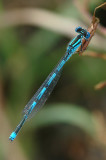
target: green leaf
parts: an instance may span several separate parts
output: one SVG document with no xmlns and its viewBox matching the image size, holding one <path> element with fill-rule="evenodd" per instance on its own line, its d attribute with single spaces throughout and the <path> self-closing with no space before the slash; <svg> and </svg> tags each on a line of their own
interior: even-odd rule
<svg viewBox="0 0 106 160">
<path fill-rule="evenodd" d="M 93 118 L 91 113 L 87 111 L 87 110 L 75 105 L 65 104 L 56 104 L 52 105 L 48 105 L 48 107 L 47 107 L 40 112 L 39 113 L 30 123 L 30 128 L 36 128 L 43 127 L 59 123 L 64 123 L 74 125 L 81 128 L 83 130 L 89 134 L 89 135 L 94 136 L 96 132 L 95 129 Z M 28 128 L 29 130 L 29 127 Z"/>
</svg>

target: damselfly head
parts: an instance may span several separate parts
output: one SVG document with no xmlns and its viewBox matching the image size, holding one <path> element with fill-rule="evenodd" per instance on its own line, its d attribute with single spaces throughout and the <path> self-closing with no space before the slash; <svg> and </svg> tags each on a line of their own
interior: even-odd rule
<svg viewBox="0 0 106 160">
<path fill-rule="evenodd" d="M 80 33 L 82 31 L 82 27 L 79 26 L 74 30 L 78 33 Z"/>
<path fill-rule="evenodd" d="M 89 31 L 88 33 L 87 31 L 86 36 L 86 37 L 84 38 L 89 39 L 90 35 Z"/>
<path fill-rule="evenodd" d="M 80 26 L 75 29 L 76 32 L 81 34 L 81 35 L 85 37 L 85 39 L 89 39 L 90 35 L 90 34 L 87 30 L 82 28 L 82 26 L 81 28 Z"/>
</svg>

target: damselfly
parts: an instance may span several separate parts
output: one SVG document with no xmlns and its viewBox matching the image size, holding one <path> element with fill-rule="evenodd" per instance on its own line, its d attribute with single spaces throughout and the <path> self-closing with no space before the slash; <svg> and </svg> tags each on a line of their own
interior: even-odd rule
<svg viewBox="0 0 106 160">
<path fill-rule="evenodd" d="M 64 65 L 69 59 L 76 51 L 81 45 L 82 47 L 82 39 L 88 40 L 90 38 L 90 34 L 87 30 L 80 28 L 82 27 L 77 27 L 75 30 L 79 35 L 75 37 L 72 41 L 69 42 L 65 55 L 63 56 L 57 65 L 49 75 L 41 86 L 38 90 L 25 107 L 24 110 L 24 115 L 21 121 L 16 128 L 11 134 L 9 138 L 12 142 L 14 140 L 22 127 L 28 118 L 32 117 L 32 115 L 33 115 L 39 111 L 39 110 L 44 104 L 48 98 L 48 97 L 51 93 L 58 81 L 63 67 Z"/>
</svg>

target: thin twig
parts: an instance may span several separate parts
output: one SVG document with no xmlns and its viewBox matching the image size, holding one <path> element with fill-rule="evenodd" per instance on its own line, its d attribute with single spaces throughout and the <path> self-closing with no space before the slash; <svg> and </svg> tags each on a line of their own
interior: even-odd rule
<svg viewBox="0 0 106 160">
<path fill-rule="evenodd" d="M 102 82 L 101 82 L 97 84 L 96 84 L 94 88 L 96 89 L 94 90 L 99 90 L 104 88 L 105 86 L 106 88 L 106 81 Z"/>
<path fill-rule="evenodd" d="M 95 52 L 91 51 L 86 51 L 81 54 L 84 56 L 88 56 L 96 58 L 100 58 L 104 60 L 106 60 L 106 54 L 101 53 L 101 55 L 99 52 L 99 54 Z"/>
<path fill-rule="evenodd" d="M 94 35 L 94 34 L 96 31 L 97 27 L 99 23 L 99 19 L 95 18 L 95 21 L 92 22 L 90 26 L 87 30 L 90 34 L 90 38 L 87 40 L 83 39 L 82 42 L 82 46 L 79 47 L 77 51 L 81 53 L 79 54 L 81 54 L 85 51 L 91 40 Z"/>
<path fill-rule="evenodd" d="M 78 1 L 80 0 L 74 0 L 74 3 L 77 8 L 83 16 L 82 19 L 82 21 L 87 22 L 85 23 L 89 25 L 90 19 L 91 21 L 91 16 L 87 10 L 88 8 L 89 0 L 85 0 L 87 1 L 83 0 L 83 2 Z M 103 37 L 105 35 L 106 37 L 106 28 L 102 26 L 98 25 L 100 26 L 98 26 L 99 32 Z M 106 2 L 102 4 L 95 8 L 94 12 L 94 16 L 95 14 L 97 9 L 102 8 L 104 8 L 105 10 L 106 6 Z M 82 4 L 83 3 L 83 6 Z"/>
<path fill-rule="evenodd" d="M 82 45 L 78 48 L 77 52 L 79 52 L 81 54 L 84 52 L 91 41 L 91 40 L 95 33 L 97 29 L 97 25 L 98 26 L 100 20 L 96 17 L 95 16 L 95 12 L 96 14 L 97 9 L 102 8 L 105 6 L 106 6 L 106 3 L 103 3 L 103 4 L 95 8 L 94 13 L 92 19 L 91 25 L 90 26 L 87 30 L 90 34 L 90 38 L 87 40 L 83 39 L 82 41 Z"/>
</svg>

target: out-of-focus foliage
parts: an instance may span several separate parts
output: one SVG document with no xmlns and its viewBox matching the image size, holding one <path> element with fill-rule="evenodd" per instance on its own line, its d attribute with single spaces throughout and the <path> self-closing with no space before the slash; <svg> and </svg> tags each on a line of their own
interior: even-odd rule
<svg viewBox="0 0 106 160">
<path fill-rule="evenodd" d="M 106 112 L 106 90 L 105 88 L 99 91 L 94 91 L 94 85 L 106 79 L 106 61 L 102 59 L 82 56 L 74 55 L 64 67 L 61 77 L 56 87 L 47 102 L 48 105 L 43 108 L 41 112 L 26 124 L 17 138 L 16 142 L 8 144 L 8 137 L 10 133 L 21 119 L 21 113 L 23 108 L 40 86 L 57 63 L 60 58 L 64 55 L 67 44 L 70 40 L 69 38 L 65 37 L 58 33 L 53 32 L 47 29 L 41 29 L 40 27 L 28 26 L 17 26 L 17 27 L 1 29 L 0 32 L 0 108 L 3 112 L 0 120 L 0 127 L 4 121 L 3 116 L 4 114 L 7 118 L 8 123 L 3 123 L 5 127 L 0 130 L 0 152 L 0 159 L 4 159 L 1 157 L 6 157 L 6 159 L 16 159 L 18 153 L 22 159 L 25 158 L 19 149 L 13 146 L 18 146 L 17 141 L 19 140 L 21 144 L 19 148 L 23 147 L 27 156 L 34 159 L 64 159 L 90 159 L 97 160 L 98 154 L 99 152 L 99 159 L 105 160 L 103 142 L 106 146 L 105 126 L 104 124 Z M 2 11 L 5 11 L 11 8 L 27 6 L 38 7 L 42 7 L 67 18 L 74 19 L 82 24 L 87 23 L 82 20 L 85 18 L 72 1 L 57 1 L 57 0 L 48 2 L 38 1 L 34 2 L 22 1 L 14 1 L 9 2 L 5 0 L 3 3 Z M 87 14 L 92 15 L 88 12 L 92 10 L 101 3 L 96 4 L 96 1 L 89 2 Z M 97 52 L 97 47 L 89 48 L 88 45 L 88 50 Z M 55 139 L 59 140 L 59 148 L 55 149 L 56 143 Z M 44 154 L 43 149 L 45 150 L 45 146 L 51 152 Z M 78 2 L 84 10 L 85 8 L 83 1 Z M 12 147 L 14 147 L 14 155 L 12 155 Z M 65 125 L 68 125 L 67 129 L 65 133 Z M 51 127 L 58 127 L 57 131 Z M 95 116 L 98 123 L 94 122 Z M 81 138 L 77 136 L 81 134 Z M 64 152 L 64 156 L 60 154 Z M 84 108 L 80 108 L 81 105 Z M 10 123 L 12 127 L 9 127 Z M 34 6 L 30 4 L 34 4 Z"/>
<path fill-rule="evenodd" d="M 77 126 L 81 128 L 85 131 L 91 135 L 89 136 L 94 136 L 96 134 L 95 131 L 95 125 L 92 115 L 84 109 L 80 107 L 74 105 L 62 104 L 53 104 L 55 105 L 46 106 L 48 107 L 44 109 L 46 110 L 41 111 L 37 117 L 35 118 L 34 119 L 30 126 L 29 125 L 28 129 L 37 127 L 42 127 L 47 126 L 58 123 L 62 123 L 71 124 Z"/>
</svg>

